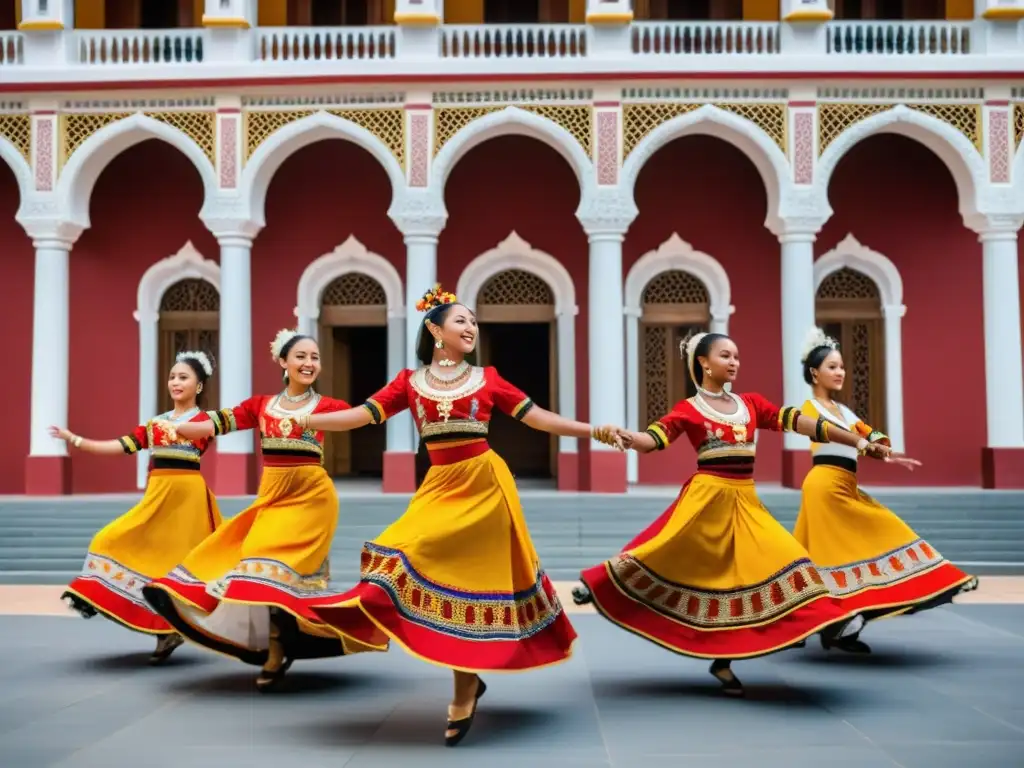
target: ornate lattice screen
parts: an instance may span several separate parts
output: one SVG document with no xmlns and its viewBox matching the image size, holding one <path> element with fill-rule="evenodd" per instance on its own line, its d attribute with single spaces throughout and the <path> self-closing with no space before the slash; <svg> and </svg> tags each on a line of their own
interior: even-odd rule
<svg viewBox="0 0 1024 768">
<path fill-rule="evenodd" d="M 166 384 L 168 374 L 178 353 L 187 350 L 205 351 L 213 361 L 217 360 L 219 349 L 219 321 L 220 299 L 217 289 L 207 281 L 199 279 L 185 279 L 174 284 L 166 290 L 160 302 L 159 325 L 159 342 L 158 401 L 161 413 L 170 410 L 173 406 Z M 203 406 L 220 407 L 218 378 L 215 371 L 215 376 L 204 385 Z"/>
<path fill-rule="evenodd" d="M 324 289 L 321 299 L 321 306 L 385 306 L 387 302 L 386 295 L 383 288 L 376 280 L 362 273 L 350 272 L 336 278 Z"/>
<path fill-rule="evenodd" d="M 863 273 L 847 266 L 827 276 L 818 289 L 816 299 L 816 313 L 818 322 L 828 334 L 839 341 L 847 373 L 846 383 L 838 398 L 854 411 L 858 416 L 877 428 L 885 430 L 885 375 L 884 328 L 878 287 L 872 279 Z"/>
</svg>

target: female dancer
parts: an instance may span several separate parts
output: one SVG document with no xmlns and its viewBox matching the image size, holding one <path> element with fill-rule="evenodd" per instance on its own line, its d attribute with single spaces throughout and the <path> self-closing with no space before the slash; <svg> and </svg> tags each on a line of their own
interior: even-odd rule
<svg viewBox="0 0 1024 768">
<path fill-rule="evenodd" d="M 157 575 L 167 572 L 180 558 L 213 532 L 222 523 L 216 501 L 199 471 L 201 457 L 211 442 L 205 438 L 186 442 L 175 437 L 175 426 L 193 419 L 207 419 L 197 408 L 205 382 L 213 375 L 213 365 L 205 353 L 188 351 L 178 354 L 169 375 L 168 388 L 175 408 L 116 440 L 93 441 L 52 426 L 49 433 L 84 452 L 103 455 L 132 454 L 148 449 L 153 457 L 144 495 L 137 505 L 99 531 L 90 543 L 82 573 L 70 583 L 62 597 L 86 619 L 101 613 L 131 630 L 157 636 L 157 646 L 149 660 L 152 665 L 164 662 L 183 641 L 170 625 L 146 604 L 141 588 Z"/>
<path fill-rule="evenodd" d="M 347 403 L 316 394 L 312 388 L 320 371 L 319 349 L 314 339 L 283 329 L 271 344 L 271 354 L 284 370 L 285 390 L 276 395 L 252 397 L 234 408 L 208 412 L 210 420 L 178 426 L 178 436 L 203 440 L 237 430 L 260 429 L 264 467 L 257 500 L 187 555 L 173 571 L 143 588 L 148 603 L 189 640 L 263 668 L 255 683 L 261 692 L 276 688 L 294 659 L 338 656 L 368 648 L 338 640 L 336 633 L 317 627 L 316 617 L 306 608 L 307 600 L 328 592 L 329 550 L 338 521 L 338 500 L 334 485 L 322 466 L 323 434 L 297 426 L 300 420 L 312 414 L 348 409 Z"/>
<path fill-rule="evenodd" d="M 812 442 L 813 466 L 802 485 L 802 503 L 793 535 L 806 548 L 833 593 L 840 597 L 847 608 L 861 613 L 866 621 L 894 614 L 915 612 L 950 602 L 959 593 L 977 587 L 977 579 L 959 570 L 916 534 L 904 521 L 858 488 L 856 472 L 859 451 L 847 445 Z M 802 359 L 804 379 L 813 389 L 813 399 L 804 403 L 801 413 L 812 419 L 824 419 L 828 424 L 856 433 L 873 444 L 891 445 L 887 436 L 864 423 L 857 415 L 832 398 L 844 386 L 845 370 L 838 343 L 816 328 L 810 332 Z M 823 646 L 859 653 L 870 653 L 870 647 L 854 634 L 839 638 L 820 637 Z M 884 461 L 913 469 L 920 462 L 901 456 L 885 456 Z"/>
<path fill-rule="evenodd" d="M 825 630 L 836 634 L 863 622 L 832 596 L 805 551 L 759 502 L 752 477 L 756 448 L 755 429 L 796 431 L 824 442 L 831 440 L 882 455 L 889 449 L 819 420 L 799 415 L 796 408 L 778 408 L 758 394 L 735 395 L 723 387 L 736 379 L 739 368 L 738 348 L 728 336 L 714 333 L 695 335 L 684 346 L 688 370 L 697 388 L 696 396 L 676 404 L 672 411 L 642 433 L 625 433 L 624 443 L 643 453 L 662 449 L 684 435 L 697 451 L 697 469 L 669 509 L 615 557 L 580 574 L 585 587 L 574 590 L 574 599 L 580 604 L 592 601 L 601 614 L 620 626 L 680 654 L 715 660 L 709 669 L 729 695 L 743 695 L 742 685 L 731 669 L 731 660 L 761 656 L 793 645 L 809 635 Z"/>
<path fill-rule="evenodd" d="M 498 409 L 535 429 L 559 435 L 596 439 L 618 446 L 611 427 L 599 429 L 561 417 L 539 407 L 491 367 L 474 367 L 465 358 L 475 347 L 478 331 L 474 314 L 437 286 L 416 307 L 427 314 L 417 342 L 417 356 L 423 367 L 404 371 L 360 408 L 340 413 L 303 417 L 301 423 L 316 429 L 343 431 L 387 420 L 409 407 L 433 464 L 403 516 L 362 549 L 361 581 L 353 590 L 316 606 L 316 614 L 339 631 L 372 645 L 390 637 L 413 655 L 454 671 L 454 699 L 449 707 L 445 743 L 455 747 L 467 734 L 486 686 L 478 676 L 481 671 L 523 671 L 566 661 L 576 636 L 540 563 L 526 526 L 513 477 L 504 461 L 489 448 L 486 439 L 492 413 Z"/>
</svg>

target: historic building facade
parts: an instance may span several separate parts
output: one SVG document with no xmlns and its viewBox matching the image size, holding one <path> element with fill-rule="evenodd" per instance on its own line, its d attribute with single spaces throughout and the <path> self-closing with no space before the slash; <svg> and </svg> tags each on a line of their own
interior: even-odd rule
<svg viewBox="0 0 1024 768">
<path fill-rule="evenodd" d="M 837 20 L 828 2 L 707 3 L 706 16 L 690 21 L 676 2 L 179 2 L 175 19 L 166 20 L 149 4 L 25 0 L 0 37 L 0 316 L 8 329 L 7 439 L 0 444 L 0 493 L 124 492 L 144 483 L 146 457 L 122 461 L 67 454 L 66 446 L 46 434 L 52 423 L 92 437 L 116 436 L 167 407 L 164 377 L 173 355 L 182 348 L 210 349 L 219 364 L 209 401 L 227 405 L 281 385 L 267 346 L 277 329 L 292 325 L 319 339 L 324 359 L 321 389 L 357 403 L 413 361 L 412 345 L 422 319 L 410 308 L 437 279 L 478 312 L 481 355 L 544 405 L 570 417 L 637 428 L 688 394 L 678 342 L 694 328 L 728 331 L 741 347 L 743 389 L 799 405 L 807 396 L 798 361 L 802 341 L 814 322 L 840 339 L 850 368 L 847 398 L 854 409 L 925 463 L 913 475 L 871 465 L 868 483 L 1006 487 L 1024 485 L 1020 228 L 1024 220 L 1024 1 L 932 4 L 940 20 Z M 676 484 L 691 470 L 693 455 L 682 445 L 644 458 L 495 421 L 492 442 L 520 477 L 549 477 L 562 489 L 621 492 L 630 484 Z M 326 466 L 336 476 L 381 477 L 386 491 L 412 489 L 416 440 L 410 418 L 331 438 Z M 221 494 L 251 491 L 258 469 L 250 434 L 220 439 L 205 469 Z M 798 485 L 809 463 L 805 440 L 759 433 L 759 478 Z M 530 5 L 534 25 L 492 22 Z M 867 19 L 881 19 L 899 4 L 863 3 Z M 136 27 L 75 29 L 76 18 Z"/>
</svg>

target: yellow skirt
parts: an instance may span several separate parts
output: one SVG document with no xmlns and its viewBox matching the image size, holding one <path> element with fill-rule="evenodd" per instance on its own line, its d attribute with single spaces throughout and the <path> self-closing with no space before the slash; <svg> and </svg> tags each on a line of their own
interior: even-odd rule
<svg viewBox="0 0 1024 768">
<path fill-rule="evenodd" d="M 150 472 L 143 497 L 136 506 L 101 529 L 91 541 L 81 574 L 70 583 L 62 597 L 86 617 L 100 613 L 130 629 L 149 634 L 167 634 L 175 631 L 161 616 L 150 608 L 143 596 L 143 587 L 154 578 L 167 572 L 222 523 L 215 497 L 198 470 L 155 469 Z"/>
<path fill-rule="evenodd" d="M 356 588 L 315 605 L 317 615 L 341 634 L 372 645 L 390 637 L 416 657 L 444 666 L 465 671 L 521 671 L 545 666 L 568 659 L 576 636 L 540 563 L 525 522 L 515 483 L 504 461 L 481 440 L 431 447 L 432 466 L 404 515 L 374 540 L 365 544 L 361 560 L 362 579 Z"/>
<path fill-rule="evenodd" d="M 620 626 L 677 653 L 706 658 L 746 658 L 767 654 L 793 645 L 809 635 L 852 618 L 852 614 L 833 598 L 802 546 L 771 515 L 760 502 L 752 479 L 724 478 L 700 471 L 689 481 L 674 504 L 617 556 L 581 574 L 599 613 Z"/>
<path fill-rule="evenodd" d="M 977 586 L 977 580 L 956 568 L 894 513 L 860 490 L 855 472 L 832 465 L 815 465 L 803 482 L 801 507 L 794 533 L 796 538 L 807 550 L 830 588 L 851 608 L 862 612 L 867 619 L 933 607 L 950 601 L 957 593 Z"/>
<path fill-rule="evenodd" d="M 338 498 L 332 481 L 320 465 L 264 466 L 257 500 L 185 557 L 176 568 L 144 589 L 145 598 L 173 627 L 190 640 L 252 664 L 266 664 L 271 631 L 271 608 L 288 658 L 294 659 L 338 656 L 368 648 L 340 641 L 335 633 L 324 628 L 308 606 L 316 597 L 330 594 L 328 554 L 338 521 Z"/>
</svg>

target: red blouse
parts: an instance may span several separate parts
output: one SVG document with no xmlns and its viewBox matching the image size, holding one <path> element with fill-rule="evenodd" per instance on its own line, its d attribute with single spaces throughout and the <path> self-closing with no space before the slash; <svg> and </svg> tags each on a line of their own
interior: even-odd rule
<svg viewBox="0 0 1024 768">
<path fill-rule="evenodd" d="M 465 374 L 457 378 L 451 389 L 440 389 L 439 383 L 425 366 L 416 370 L 405 369 L 390 383 L 367 400 L 363 407 L 368 409 L 375 424 L 380 424 L 407 408 L 411 410 L 421 438 L 426 441 L 464 437 L 486 437 L 492 413 L 496 408 L 518 420 L 522 419 L 535 403 L 520 390 L 502 378 L 494 367 L 469 367 Z"/>
<path fill-rule="evenodd" d="M 344 401 L 315 394 L 300 409 L 286 410 L 280 406 L 281 395 L 255 395 L 234 408 L 206 412 L 214 424 L 216 436 L 230 432 L 258 428 L 261 436 L 261 450 L 266 465 L 275 466 L 314 463 L 322 464 L 324 432 L 300 428 L 296 420 L 297 416 L 336 412 L 349 409 L 350 405 Z"/>
<path fill-rule="evenodd" d="M 173 425 L 182 423 L 207 421 L 210 417 L 194 408 L 179 417 L 174 419 L 173 412 L 165 413 L 136 428 L 126 435 L 118 439 L 124 452 L 130 455 L 142 450 L 150 450 L 152 467 L 156 469 L 191 469 L 198 470 L 202 456 L 212 442 L 208 437 L 192 441 L 180 439 L 172 430 L 167 428 L 167 424 Z"/>
<path fill-rule="evenodd" d="M 787 407 L 780 409 L 761 395 L 754 393 L 730 396 L 738 407 L 736 413 L 727 415 L 715 411 L 699 395 L 677 403 L 669 413 L 648 427 L 645 433 L 652 437 L 658 450 L 664 449 L 682 435 L 686 436 L 697 453 L 698 468 L 720 472 L 732 476 L 748 476 L 752 474 L 756 452 L 755 430 L 792 431 L 798 416 L 798 409 Z"/>
</svg>

